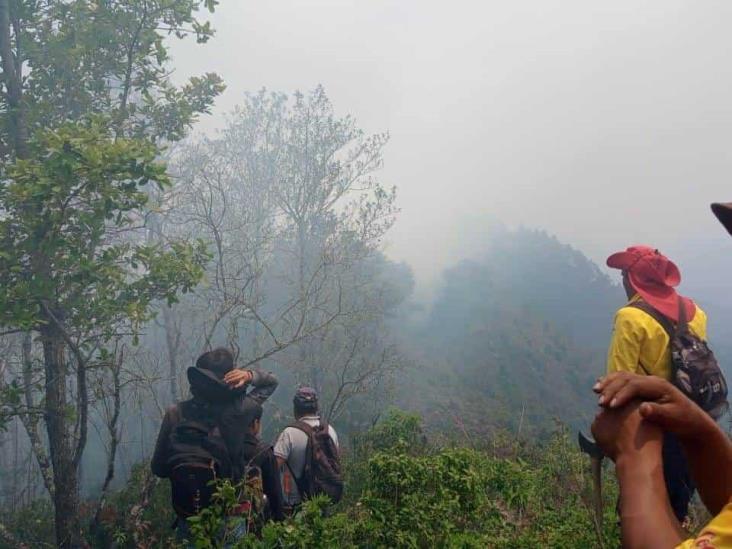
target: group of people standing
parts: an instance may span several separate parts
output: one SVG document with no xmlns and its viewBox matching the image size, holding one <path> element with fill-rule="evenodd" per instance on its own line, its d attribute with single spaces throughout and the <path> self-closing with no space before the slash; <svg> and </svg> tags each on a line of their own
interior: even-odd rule
<svg viewBox="0 0 732 549">
<path fill-rule="evenodd" d="M 711 548 L 732 547 L 732 442 L 715 422 L 727 408 L 727 387 L 723 375 L 706 343 L 707 316 L 695 302 L 675 291 L 682 278 L 678 266 L 654 248 L 636 245 L 608 257 L 607 266 L 620 270 L 629 302 L 617 311 L 608 357 L 607 374 L 594 385 L 601 410 L 593 424 L 593 434 L 603 453 L 614 461 L 621 491 L 618 506 L 624 548 Z M 192 538 L 188 519 L 215 501 L 216 480 L 228 480 L 240 488 L 233 510 L 223 521 L 233 523 L 229 536 L 232 541 L 251 532 L 259 519 L 280 521 L 297 510 L 304 499 L 321 494 L 337 502 L 343 491 L 337 432 L 320 418 L 317 392 L 309 387 L 299 387 L 293 398 L 294 423 L 282 431 L 273 447 L 260 440 L 262 406 L 279 384 L 270 372 L 235 368 L 233 354 L 226 348 L 205 352 L 187 372 L 192 397 L 166 410 L 151 463 L 154 475 L 170 479 L 179 539 Z M 696 489 L 712 515 L 717 515 L 696 538 L 683 541 L 690 500 Z M 713 211 L 732 235 L 732 204 L 714 204 Z"/>
<path fill-rule="evenodd" d="M 599 379 L 592 389 L 597 393 L 600 409 L 592 428 L 598 447 L 615 462 L 620 491 L 618 506 L 623 548 L 715 548 L 732 547 L 732 441 L 716 422 L 727 409 L 727 384 L 706 342 L 707 316 L 693 300 L 676 293 L 682 277 L 676 265 L 657 250 L 646 246 L 634 246 L 608 257 L 607 266 L 620 270 L 629 302 L 617 312 L 608 357 L 607 375 Z M 685 541 L 689 503 L 696 489 L 713 518 L 696 537 Z M 732 235 L 732 204 L 712 204 L 712 211 Z"/>
<path fill-rule="evenodd" d="M 267 520 L 280 521 L 297 511 L 304 499 L 318 495 L 325 495 L 335 502 L 340 499 L 343 488 L 340 466 L 338 437 L 334 428 L 320 418 L 317 392 L 311 387 L 299 387 L 293 398 L 294 422 L 281 432 L 274 446 L 264 443 L 261 438 L 262 405 L 276 390 L 278 382 L 271 372 L 236 368 L 233 354 L 226 347 L 203 353 L 187 372 L 192 398 L 173 405 L 166 411 L 160 429 L 151 465 L 155 476 L 170 479 L 172 505 L 176 514 L 177 538 L 191 541 L 192 535 L 188 519 L 215 503 L 218 481 L 229 481 L 234 488 L 236 500 L 225 517 L 222 535 L 232 543 L 261 526 Z"/>
</svg>

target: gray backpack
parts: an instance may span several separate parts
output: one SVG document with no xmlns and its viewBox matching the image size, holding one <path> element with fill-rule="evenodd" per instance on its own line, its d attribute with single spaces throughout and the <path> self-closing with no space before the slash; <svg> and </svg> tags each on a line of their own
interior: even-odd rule
<svg viewBox="0 0 732 549">
<path fill-rule="evenodd" d="M 672 383 L 716 420 L 720 418 L 728 409 L 728 392 L 726 380 L 713 353 L 706 342 L 698 337 L 689 330 L 685 307 L 679 297 L 679 320 L 677 324 L 642 300 L 634 302 L 630 306 L 646 312 L 661 325 L 669 336 L 672 362 Z"/>
</svg>

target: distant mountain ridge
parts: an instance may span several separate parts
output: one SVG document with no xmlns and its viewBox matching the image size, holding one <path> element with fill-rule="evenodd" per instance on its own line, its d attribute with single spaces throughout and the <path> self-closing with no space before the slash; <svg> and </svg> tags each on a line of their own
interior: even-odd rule
<svg viewBox="0 0 732 549">
<path fill-rule="evenodd" d="M 475 432 L 494 427 L 543 431 L 551 427 L 555 418 L 576 426 L 586 424 L 594 414 L 594 398 L 590 389 L 594 379 L 604 371 L 606 350 L 614 312 L 624 301 L 623 292 L 600 268 L 580 252 L 542 231 L 522 229 L 515 231 L 501 231 L 487 242 L 484 253 L 475 259 L 462 261 L 446 271 L 427 318 L 406 340 L 421 367 L 416 372 L 417 382 L 408 381 L 409 391 L 401 391 L 401 401 L 409 407 L 416 408 L 431 422 L 447 427 L 458 421 Z M 424 391 L 433 396 L 421 403 Z"/>
</svg>

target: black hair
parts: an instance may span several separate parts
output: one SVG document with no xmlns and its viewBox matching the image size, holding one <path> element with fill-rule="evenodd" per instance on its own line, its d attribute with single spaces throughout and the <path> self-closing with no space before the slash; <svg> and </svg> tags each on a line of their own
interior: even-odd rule
<svg viewBox="0 0 732 549">
<path fill-rule="evenodd" d="M 293 404 L 295 417 L 301 417 L 305 415 L 310 415 L 317 414 L 319 411 L 318 401 L 306 402 L 297 402 L 296 400 Z"/>
</svg>

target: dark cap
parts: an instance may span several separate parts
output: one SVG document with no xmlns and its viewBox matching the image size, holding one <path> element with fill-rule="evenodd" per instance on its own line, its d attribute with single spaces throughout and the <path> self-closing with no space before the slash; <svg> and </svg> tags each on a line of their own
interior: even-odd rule
<svg viewBox="0 0 732 549">
<path fill-rule="evenodd" d="M 318 401 L 318 395 L 316 390 L 310 387 L 301 387 L 297 389 L 292 402 L 299 407 L 312 407 L 317 405 Z"/>
</svg>

